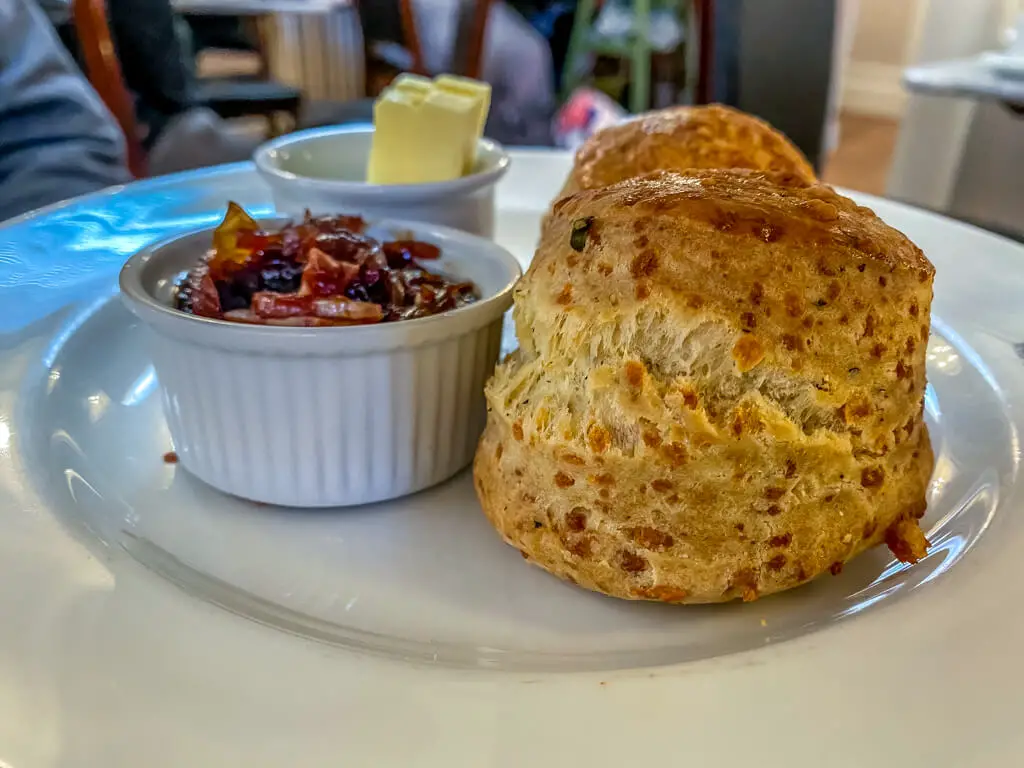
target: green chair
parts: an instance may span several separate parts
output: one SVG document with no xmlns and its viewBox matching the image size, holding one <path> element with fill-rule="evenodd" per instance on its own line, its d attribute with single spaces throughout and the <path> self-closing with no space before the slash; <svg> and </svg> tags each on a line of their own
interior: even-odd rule
<svg viewBox="0 0 1024 768">
<path fill-rule="evenodd" d="M 585 76 L 583 63 L 585 58 L 592 55 L 612 56 L 628 60 L 630 68 L 630 81 L 629 110 L 636 114 L 650 109 L 651 79 L 651 55 L 653 51 L 650 41 L 651 18 L 652 10 L 666 9 L 675 13 L 686 23 L 693 4 L 698 26 L 698 34 L 701 51 L 698 79 L 694 101 L 704 104 L 708 98 L 708 72 L 712 21 L 711 14 L 712 0 L 632 0 L 633 25 L 631 33 L 621 41 L 600 40 L 595 34 L 593 27 L 595 13 L 599 4 L 598 0 L 579 0 L 576 10 L 563 72 L 563 97 L 567 97 L 572 90 L 581 84 Z"/>
</svg>

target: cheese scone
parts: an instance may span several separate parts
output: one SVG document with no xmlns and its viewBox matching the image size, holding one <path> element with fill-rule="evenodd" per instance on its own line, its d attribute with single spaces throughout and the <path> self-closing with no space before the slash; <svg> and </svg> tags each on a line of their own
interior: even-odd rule
<svg viewBox="0 0 1024 768">
<path fill-rule="evenodd" d="M 583 189 L 602 187 L 633 177 L 659 171 L 685 171 L 690 169 L 735 168 L 773 172 L 790 176 L 799 182 L 814 183 L 816 179 L 813 168 L 800 151 L 781 133 L 765 122 L 749 114 L 721 105 L 681 106 L 651 112 L 629 121 L 599 131 L 578 149 L 572 171 L 563 188 L 561 196 Z"/>
<path fill-rule="evenodd" d="M 761 173 L 697 170 L 688 175 L 657 174 L 566 197 L 550 213 L 534 262 L 515 291 L 515 322 L 520 348 L 500 365 L 486 389 L 489 419 L 475 459 L 475 485 L 484 511 L 503 537 L 528 560 L 575 584 L 617 597 L 683 603 L 749 600 L 802 584 L 884 541 L 901 560 L 914 562 L 928 547 L 917 521 L 924 513 L 933 457 L 923 417 L 926 355 L 934 267 L 911 241 L 863 207 L 823 186 L 780 186 Z"/>
</svg>

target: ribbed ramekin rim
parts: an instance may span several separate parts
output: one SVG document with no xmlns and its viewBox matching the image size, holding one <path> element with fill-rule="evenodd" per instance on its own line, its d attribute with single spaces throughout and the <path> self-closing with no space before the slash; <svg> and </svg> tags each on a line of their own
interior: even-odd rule
<svg viewBox="0 0 1024 768">
<path fill-rule="evenodd" d="M 456 309 L 427 317 L 384 323 L 343 326 L 310 327 L 251 324 L 203 317 L 183 312 L 160 301 L 143 287 L 141 276 L 142 269 L 159 255 L 160 251 L 182 239 L 213 231 L 212 227 L 194 229 L 162 239 L 142 249 L 128 259 L 120 271 L 119 284 L 121 294 L 138 307 L 195 330 L 204 327 L 243 337 L 271 334 L 276 338 L 305 338 L 343 334 L 353 338 L 383 335 L 400 323 L 403 328 L 425 328 L 432 325 L 478 320 L 477 326 L 501 316 L 511 305 L 514 287 L 522 276 L 522 266 L 512 254 L 495 242 L 449 227 L 421 222 L 386 219 L 379 223 L 414 230 L 427 227 L 448 237 L 476 241 L 481 253 L 498 260 L 506 269 L 507 280 L 498 291 Z M 259 217 L 257 221 L 278 220 L 282 217 Z"/>
<path fill-rule="evenodd" d="M 372 128 L 332 126 L 296 132 L 271 140 L 258 147 L 252 157 L 258 171 L 270 184 L 299 185 L 345 195 L 354 199 L 400 199 L 405 200 L 439 198 L 465 194 L 480 188 L 493 185 L 507 172 L 512 159 L 507 151 L 499 142 L 484 138 L 479 139 L 479 146 L 495 153 L 496 161 L 489 168 L 447 181 L 395 185 L 373 184 L 363 181 L 353 181 L 305 176 L 281 169 L 271 159 L 271 152 L 300 145 L 305 141 L 336 135 L 372 132 Z"/>
</svg>

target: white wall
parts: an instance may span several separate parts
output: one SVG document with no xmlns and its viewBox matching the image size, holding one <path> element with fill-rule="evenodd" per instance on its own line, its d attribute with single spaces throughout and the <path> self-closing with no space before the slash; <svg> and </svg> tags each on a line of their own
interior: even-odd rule
<svg viewBox="0 0 1024 768">
<path fill-rule="evenodd" d="M 901 66 L 906 61 L 911 30 L 914 26 L 918 0 L 861 0 L 855 35 L 851 55 L 854 60 Z"/>
<path fill-rule="evenodd" d="M 901 85 L 902 71 L 908 60 L 918 29 L 920 6 L 928 0 L 859 0 L 855 13 L 854 26 L 848 61 L 843 72 L 841 105 L 844 110 L 855 113 L 897 118 L 903 114 L 906 102 L 906 96 Z"/>
<path fill-rule="evenodd" d="M 959 182 L 962 158 L 971 132 L 977 105 L 973 100 L 931 96 L 913 95 L 909 100 L 902 124 L 887 188 L 887 195 L 939 210 L 949 210 Z M 999 45 L 1001 31 L 1006 25 L 1012 7 L 1004 0 L 920 0 L 918 29 L 911 54 L 911 64 L 968 57 Z M 1004 145 L 1002 158 L 1011 159 L 1013 153 Z M 1001 151 L 997 143 L 987 145 L 992 153 Z M 985 138 L 975 135 L 974 142 L 988 143 Z M 1009 172 L 1015 172 L 1010 162 L 1006 167 Z M 1007 122 L 1014 120 L 1006 115 Z"/>
</svg>

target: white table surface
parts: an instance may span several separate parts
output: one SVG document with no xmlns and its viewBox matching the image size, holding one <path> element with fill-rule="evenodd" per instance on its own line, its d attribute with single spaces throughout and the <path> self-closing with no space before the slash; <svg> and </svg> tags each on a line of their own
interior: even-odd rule
<svg viewBox="0 0 1024 768">
<path fill-rule="evenodd" d="M 954 97 L 964 97 L 980 99 L 993 99 L 1013 103 L 1024 103 L 1024 80 L 998 77 L 988 65 L 979 57 L 936 62 L 907 68 L 904 72 L 903 81 L 908 90 L 915 93 Z"/>
</svg>

